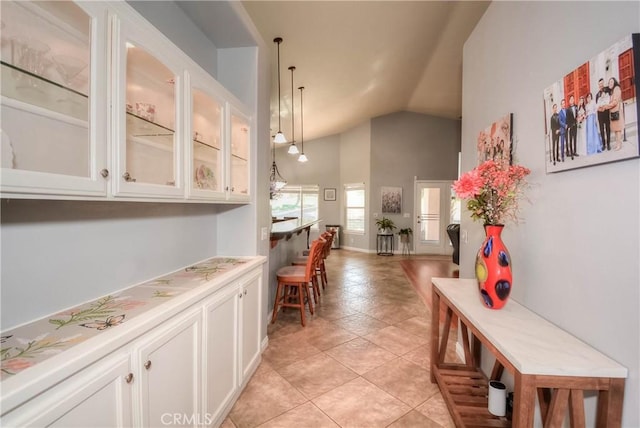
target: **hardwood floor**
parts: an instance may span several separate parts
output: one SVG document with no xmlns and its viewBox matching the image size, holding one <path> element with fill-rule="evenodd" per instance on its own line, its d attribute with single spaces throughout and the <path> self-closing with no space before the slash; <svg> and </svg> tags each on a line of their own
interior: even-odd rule
<svg viewBox="0 0 640 428">
<path fill-rule="evenodd" d="M 340 250 L 332 250 L 326 262 L 329 282 L 312 315 L 307 311 L 307 327 L 300 326 L 300 314 L 296 309 L 279 312 L 276 321 L 268 326 L 269 345 L 263 354 L 262 362 L 223 424 L 224 428 L 309 427 L 421 427 L 430 428 L 453 427 L 453 423 L 437 386 L 430 381 L 430 306 L 424 305 L 432 276 L 453 276 L 456 268 L 449 257 L 383 256 Z M 448 359 L 457 360 L 452 342 L 447 352 Z"/>
</svg>

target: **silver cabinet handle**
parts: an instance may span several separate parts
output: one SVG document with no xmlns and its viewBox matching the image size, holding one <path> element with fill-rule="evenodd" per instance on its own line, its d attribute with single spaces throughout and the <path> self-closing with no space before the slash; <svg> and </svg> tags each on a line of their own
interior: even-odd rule
<svg viewBox="0 0 640 428">
<path fill-rule="evenodd" d="M 106 179 L 109 175 L 109 171 L 105 168 L 106 169 L 102 169 L 100 173 L 102 177 Z"/>
<path fill-rule="evenodd" d="M 124 180 L 128 182 L 136 182 L 136 179 L 132 177 L 131 176 L 128 172 L 125 172 L 123 175 Z"/>
<path fill-rule="evenodd" d="M 148 370 L 150 369 L 152 364 L 150 360 L 147 360 L 144 364 L 144 368 Z"/>
<path fill-rule="evenodd" d="M 126 375 L 125 378 L 126 383 L 130 383 L 132 382 L 134 377 L 133 373 L 130 373 Z"/>
</svg>

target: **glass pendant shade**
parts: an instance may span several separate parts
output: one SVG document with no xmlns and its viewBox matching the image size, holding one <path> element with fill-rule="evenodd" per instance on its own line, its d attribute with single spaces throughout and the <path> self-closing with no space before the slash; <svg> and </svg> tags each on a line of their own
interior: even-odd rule
<svg viewBox="0 0 640 428">
<path fill-rule="evenodd" d="M 302 152 L 298 158 L 298 161 L 303 163 L 308 161 L 308 160 L 307 156 L 303 153 Z"/>
<path fill-rule="evenodd" d="M 285 143 L 287 142 L 286 138 L 282 132 L 280 131 L 278 131 L 275 135 L 274 139 L 274 143 L 281 144 Z"/>
<path fill-rule="evenodd" d="M 299 151 L 294 141 L 289 147 L 288 152 L 288 154 L 294 155 L 299 153 Z"/>
</svg>

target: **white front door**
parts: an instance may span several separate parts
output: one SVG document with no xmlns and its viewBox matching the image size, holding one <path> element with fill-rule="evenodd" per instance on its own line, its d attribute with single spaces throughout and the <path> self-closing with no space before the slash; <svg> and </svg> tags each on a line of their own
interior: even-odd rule
<svg viewBox="0 0 640 428">
<path fill-rule="evenodd" d="M 451 199 L 451 181 L 428 181 L 416 180 L 415 183 L 414 195 L 415 199 L 414 203 L 415 211 L 414 234 L 415 254 L 450 254 L 452 250 L 449 241 L 446 229 L 450 221 Z"/>
</svg>

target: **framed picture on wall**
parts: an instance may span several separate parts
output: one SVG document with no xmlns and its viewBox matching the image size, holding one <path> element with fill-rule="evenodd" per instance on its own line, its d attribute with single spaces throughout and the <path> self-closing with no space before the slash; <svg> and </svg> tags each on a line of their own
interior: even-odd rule
<svg viewBox="0 0 640 428">
<path fill-rule="evenodd" d="M 336 201 L 336 188 L 325 188 L 324 191 L 324 200 L 327 201 Z"/>
<path fill-rule="evenodd" d="M 494 122 L 478 134 L 477 145 L 478 165 L 491 159 L 506 166 L 510 165 L 512 161 L 512 134 L 513 114 L 509 113 Z"/>
<path fill-rule="evenodd" d="M 384 213 L 398 214 L 402 212 L 402 187 L 381 187 L 381 195 L 382 207 L 381 212 Z"/>
<path fill-rule="evenodd" d="M 638 103 L 638 90 L 640 66 L 640 34 L 629 34 L 573 69 L 546 88 L 543 93 L 545 129 L 544 145 L 546 172 L 551 173 L 639 157 L 640 153 L 638 134 L 638 118 L 640 111 Z"/>
</svg>

